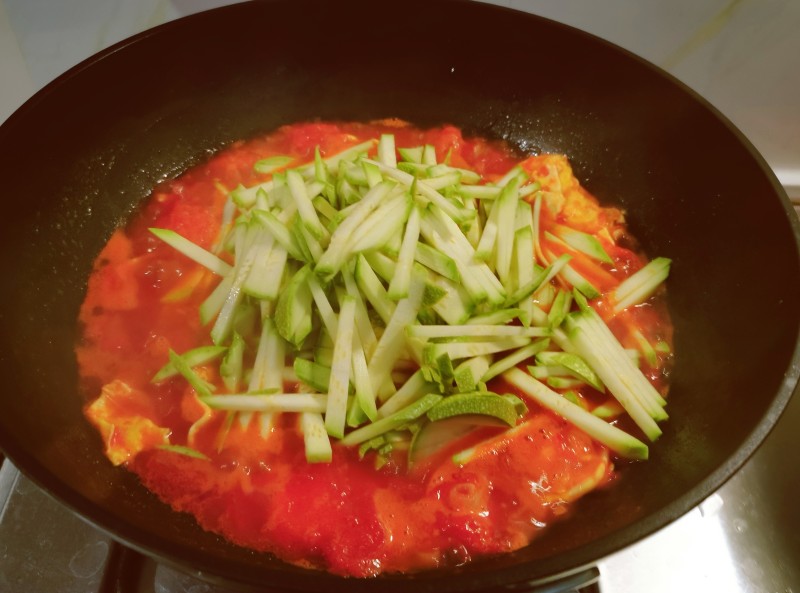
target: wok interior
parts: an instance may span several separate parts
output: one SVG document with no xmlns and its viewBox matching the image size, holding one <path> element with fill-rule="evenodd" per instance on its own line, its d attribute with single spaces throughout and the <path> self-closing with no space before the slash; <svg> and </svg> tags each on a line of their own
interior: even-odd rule
<svg viewBox="0 0 800 593">
<path fill-rule="evenodd" d="M 473 3 L 411 3 L 392 15 L 380 14 L 374 4 L 261 3 L 231 7 L 169 25 L 67 76 L 38 95 L 0 128 L 5 213 L 0 224 L 6 280 L 0 311 L 0 363 L 6 387 L 0 396 L 0 444 L 26 473 L 92 521 L 139 548 L 181 564 L 224 576 L 294 588 L 402 590 L 411 577 L 422 590 L 463 590 L 546 576 L 582 566 L 648 533 L 688 510 L 728 476 L 768 431 L 792 389 L 784 384 L 797 339 L 800 274 L 796 238 L 775 182 L 734 131 L 678 85 L 635 58 L 590 37 L 552 23 Z M 563 152 L 569 156 L 581 182 L 604 202 L 626 207 L 630 226 L 647 253 L 674 259 L 668 286 L 677 357 L 664 436 L 651 448 L 651 461 L 624 469 L 620 484 L 582 499 L 570 519 L 550 527 L 536 543 L 514 554 L 445 571 L 354 582 L 299 569 L 230 545 L 198 528 L 190 517 L 174 514 L 141 487 L 134 476 L 107 463 L 98 436 L 82 417 L 73 350 L 77 315 L 91 263 L 115 226 L 123 221 L 160 178 L 172 177 L 225 144 L 302 120 L 365 120 L 399 116 L 421 127 L 451 123 L 471 134 L 505 139 L 524 152 Z"/>
</svg>

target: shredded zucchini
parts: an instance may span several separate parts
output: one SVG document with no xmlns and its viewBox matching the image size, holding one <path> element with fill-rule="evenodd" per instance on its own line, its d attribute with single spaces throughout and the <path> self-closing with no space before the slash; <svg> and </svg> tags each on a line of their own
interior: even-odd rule
<svg viewBox="0 0 800 593">
<path fill-rule="evenodd" d="M 251 187 L 239 186 L 229 193 L 225 215 L 213 253 L 166 229 L 150 229 L 157 237 L 221 277 L 199 311 L 213 345 L 170 356 L 170 360 L 152 379 L 157 382 L 183 377 L 208 407 L 228 413 L 218 445 L 222 448 L 235 414 L 244 426 L 257 416 L 264 439 L 269 437 L 275 413 L 297 413 L 309 463 L 330 462 L 336 443 L 382 454 L 407 449 L 413 435 L 428 423 L 454 419 L 458 430 L 425 431 L 429 435 L 459 435 L 470 422 L 498 422 L 513 428 L 527 411 L 519 398 L 491 392 L 492 381 L 501 376 L 538 404 L 556 412 L 622 456 L 645 460 L 648 446 L 605 421 L 627 412 L 650 440 L 659 437 L 665 402 L 587 300 L 601 296 L 598 288 L 572 268 L 568 254 L 557 258 L 543 249 L 542 240 L 560 243 L 578 258 L 580 251 L 600 266 L 614 264 L 597 236 L 554 222 L 546 198 L 562 189 L 532 175 L 518 165 L 493 183 L 487 183 L 479 173 L 450 164 L 450 155 L 437 155 L 433 146 L 399 147 L 390 133 L 325 158 L 317 147 L 311 162 L 300 163 L 284 155 L 256 161 L 255 172 L 272 177 Z M 648 299 L 667 277 L 670 261 L 658 257 L 605 295 L 617 314 Z M 671 351 L 666 341 L 651 346 L 637 328 L 632 334 L 649 367 Z M 216 364 L 225 393 L 218 393 L 193 367 Z M 591 409 L 574 391 L 589 387 L 614 397 Z M 298 384 L 298 393 L 284 393 L 285 377 Z M 173 452 L 194 455 L 192 451 L 169 446 Z"/>
</svg>

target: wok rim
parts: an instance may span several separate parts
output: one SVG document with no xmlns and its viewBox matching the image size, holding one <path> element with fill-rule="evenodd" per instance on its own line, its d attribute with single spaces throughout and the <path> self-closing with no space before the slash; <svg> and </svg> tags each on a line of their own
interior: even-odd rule
<svg viewBox="0 0 800 593">
<path fill-rule="evenodd" d="M 548 574 L 535 577 L 532 582 L 526 577 L 525 564 L 495 570 L 479 560 L 472 564 L 484 564 L 484 571 L 453 574 L 447 570 L 435 569 L 409 574 L 385 574 L 375 578 L 359 579 L 343 577 L 319 570 L 301 569 L 286 563 L 285 577 L 274 582 L 293 591 L 316 591 L 321 587 L 344 586 L 354 591 L 380 587 L 387 591 L 400 591 L 411 582 L 422 591 L 439 591 L 446 580 L 459 580 L 459 590 L 477 590 L 500 583 L 505 584 L 528 582 L 543 584 L 580 571 L 660 530 L 692 510 L 736 474 L 764 442 L 776 425 L 800 382 L 800 335 L 798 335 L 783 381 L 764 413 L 744 440 L 727 459 L 695 486 L 659 510 L 590 543 L 549 558 L 552 568 Z M 53 498 L 74 512 L 83 520 L 128 547 L 181 570 L 190 570 L 203 578 L 214 580 L 217 576 L 250 585 L 260 584 L 241 572 L 241 562 L 220 558 L 209 552 L 163 540 L 153 543 L 154 536 L 139 526 L 110 514 L 55 476 L 19 442 L 1 434 L 3 453 L 23 474 Z M 768 199 L 778 198 L 791 226 L 796 254 L 800 259 L 800 222 L 783 187 L 770 166 L 748 138 L 715 106 L 673 75 L 626 49 L 580 29 L 533 14 L 506 7 L 465 0 L 440 0 L 451 5 L 478 4 L 488 12 L 509 12 L 531 21 L 542 21 L 623 54 L 681 91 L 727 128 L 755 162 L 774 192 Z M 51 81 L 29 98 L 0 125 L 0 139 L 43 100 L 96 64 L 121 51 L 183 27 L 212 13 L 249 10 L 248 5 L 262 2 L 241 2 L 191 14 L 159 25 L 126 38 L 86 58 Z M 267 0 L 280 3 L 284 0 Z"/>
</svg>

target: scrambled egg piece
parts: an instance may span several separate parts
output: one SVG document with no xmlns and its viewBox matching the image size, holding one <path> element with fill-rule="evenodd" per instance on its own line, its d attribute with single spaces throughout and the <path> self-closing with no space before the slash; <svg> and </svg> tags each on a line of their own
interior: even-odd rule
<svg viewBox="0 0 800 593">
<path fill-rule="evenodd" d="M 541 184 L 544 210 L 553 218 L 561 218 L 571 226 L 586 233 L 595 234 L 602 230 L 624 223 L 624 214 L 617 208 L 602 208 L 593 196 L 582 187 L 573 172 L 568 160 L 564 155 L 554 154 L 545 154 L 528 158 L 520 164 L 527 174 Z"/>
<path fill-rule="evenodd" d="M 104 441 L 107 456 L 115 466 L 128 461 L 141 451 L 169 444 L 170 429 L 157 425 L 146 416 L 147 410 L 143 409 L 143 401 L 147 400 L 123 381 L 116 380 L 102 387 L 101 395 L 86 410 L 86 415 L 99 431 Z"/>
</svg>

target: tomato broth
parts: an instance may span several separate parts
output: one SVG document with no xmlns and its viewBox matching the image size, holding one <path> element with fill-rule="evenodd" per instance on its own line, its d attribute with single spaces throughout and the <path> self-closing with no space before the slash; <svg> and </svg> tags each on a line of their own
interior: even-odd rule
<svg viewBox="0 0 800 593">
<path fill-rule="evenodd" d="M 245 547 L 274 554 L 285 561 L 346 576 L 367 577 L 384 572 L 409 572 L 466 562 L 475 557 L 512 551 L 528 544 L 544 527 L 568 514 L 570 506 L 585 493 L 615 481 L 619 459 L 612 451 L 560 416 L 539 405 L 499 377 L 487 386 L 498 393 L 517 393 L 528 408 L 515 427 L 481 426 L 420 461 L 409 465 L 407 449 L 398 448 L 382 456 L 334 441 L 330 463 L 308 463 L 296 412 L 277 413 L 270 423 L 259 422 L 259 415 L 211 409 L 181 375 L 154 383 L 152 378 L 169 360 L 169 353 L 212 344 L 208 324 L 203 324 L 197 310 L 220 281 L 213 273 L 155 237 L 148 228 L 170 229 L 230 263 L 232 259 L 220 246 L 220 222 L 230 192 L 240 185 L 251 186 L 272 178 L 253 169 L 256 162 L 272 155 L 286 155 L 294 164 L 313 162 L 316 148 L 324 158 L 387 132 L 394 134 L 397 146 L 430 146 L 447 165 L 476 171 L 485 183 L 497 182 L 516 164 L 539 183 L 542 230 L 565 224 L 597 238 L 614 262 L 601 264 L 543 235 L 540 248 L 554 257 L 570 252 L 572 265 L 602 293 L 590 301 L 626 349 L 637 350 L 640 340 L 663 345 L 655 359 L 640 356 L 640 370 L 665 395 L 671 357 L 671 326 L 661 293 L 634 307 L 615 313 L 609 293 L 648 262 L 627 232 L 622 211 L 603 207 L 577 182 L 564 156 L 543 154 L 522 159 L 502 143 L 466 137 L 452 125 L 423 131 L 393 120 L 368 124 L 305 123 L 287 126 L 263 137 L 235 143 L 206 162 L 159 186 L 129 223 L 115 232 L 96 260 L 80 315 L 82 338 L 76 349 L 86 399 L 86 416 L 99 430 L 108 458 L 138 475 L 144 485 L 177 511 L 191 513 L 202 527 Z M 588 410 L 607 402 L 607 396 L 586 385 L 560 390 Z M 195 369 L 205 382 L 224 392 L 217 365 L 205 364 Z M 615 423 L 638 435 L 637 429 L 623 413 Z M 296 377 L 285 378 L 284 391 L 300 391 Z M 465 463 L 455 463 L 452 455 L 473 447 Z"/>
</svg>

